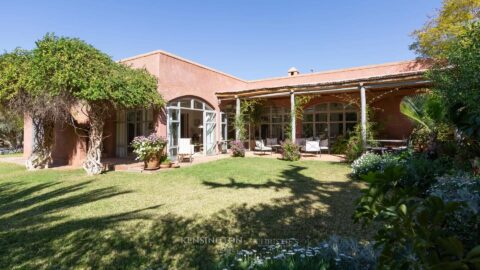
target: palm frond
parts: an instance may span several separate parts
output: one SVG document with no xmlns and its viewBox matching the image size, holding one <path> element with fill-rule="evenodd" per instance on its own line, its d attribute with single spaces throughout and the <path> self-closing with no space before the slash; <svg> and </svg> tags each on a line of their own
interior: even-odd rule
<svg viewBox="0 0 480 270">
<path fill-rule="evenodd" d="M 424 111 L 423 105 L 424 105 L 426 98 L 419 96 L 411 96 L 409 97 L 405 97 L 400 104 L 400 112 L 406 116 L 414 122 L 426 128 L 427 130 L 431 131 L 430 122 Z"/>
</svg>

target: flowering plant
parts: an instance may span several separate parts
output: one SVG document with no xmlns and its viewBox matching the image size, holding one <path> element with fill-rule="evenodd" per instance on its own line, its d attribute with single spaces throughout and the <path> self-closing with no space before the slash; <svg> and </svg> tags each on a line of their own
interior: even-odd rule
<svg viewBox="0 0 480 270">
<path fill-rule="evenodd" d="M 381 156 L 374 153 L 367 152 L 362 155 L 351 164 L 352 170 L 352 175 L 359 180 L 361 176 L 369 173 L 370 172 L 379 172 L 381 173 L 388 167 L 400 165 L 401 166 L 406 163 L 399 158 L 391 154 L 385 154 Z"/>
<path fill-rule="evenodd" d="M 364 241 L 360 242 L 354 239 L 338 237 L 334 235 L 329 238 L 317 244 L 305 246 L 299 245 L 297 239 L 288 239 L 267 245 L 262 245 L 254 246 L 254 249 L 242 249 L 237 251 L 234 249 L 227 249 L 221 252 L 221 258 L 218 264 L 219 269 L 252 269 L 256 270 L 269 269 L 371 269 L 375 269 L 379 253 L 375 251 L 373 242 Z"/>
<path fill-rule="evenodd" d="M 230 143 L 230 147 L 232 151 L 232 156 L 235 157 L 244 157 L 245 155 L 245 148 L 243 142 L 239 140 L 235 140 Z"/>
<path fill-rule="evenodd" d="M 153 158 L 160 158 L 167 143 L 167 142 L 164 138 L 159 136 L 153 133 L 148 136 L 138 136 L 134 138 L 130 145 L 134 148 L 133 152 L 137 155 L 137 160 L 147 161 Z"/>
</svg>

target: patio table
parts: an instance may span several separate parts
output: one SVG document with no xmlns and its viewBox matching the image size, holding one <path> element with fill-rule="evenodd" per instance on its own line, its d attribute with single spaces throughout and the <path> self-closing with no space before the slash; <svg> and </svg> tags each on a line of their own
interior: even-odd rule
<svg viewBox="0 0 480 270">
<path fill-rule="evenodd" d="M 281 145 L 279 144 L 276 144 L 272 145 L 268 145 L 266 146 L 273 148 L 271 149 L 275 150 L 276 153 L 278 153 L 280 148 L 281 148 Z"/>
<path fill-rule="evenodd" d="M 369 142 L 381 143 L 383 145 L 381 146 L 371 146 L 367 148 L 371 150 L 371 151 L 376 152 L 383 154 L 388 151 L 394 151 L 404 149 L 406 148 L 407 140 L 384 139 L 378 139 L 380 140 L 369 140 Z M 400 145 L 397 147 L 393 147 L 392 144 L 395 145 Z"/>
</svg>

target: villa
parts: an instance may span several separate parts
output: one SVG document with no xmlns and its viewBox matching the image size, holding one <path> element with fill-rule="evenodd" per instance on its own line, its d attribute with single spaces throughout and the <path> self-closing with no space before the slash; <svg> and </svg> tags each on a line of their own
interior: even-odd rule
<svg viewBox="0 0 480 270">
<path fill-rule="evenodd" d="M 294 68 L 289 69 L 286 76 L 251 81 L 247 81 L 171 54 L 163 51 L 155 51 L 119 61 L 134 68 L 145 68 L 158 78 L 158 92 L 168 101 L 163 111 L 142 110 L 112 111 L 110 120 L 106 123 L 103 150 L 103 157 L 127 158 L 133 154 L 129 144 L 135 136 L 150 134 L 155 131 L 168 139 L 168 154 L 172 159 L 177 156 L 179 138 L 190 138 L 197 155 L 214 155 L 219 153 L 221 143 L 239 137 L 234 127 L 233 120 L 240 112 L 240 105 L 243 100 L 254 99 L 264 99 L 261 121 L 255 130 L 250 130 L 251 138 L 274 138 L 280 142 L 286 138 L 287 126 L 292 126 L 290 137 L 294 140 L 301 138 L 315 138 L 326 140 L 331 144 L 340 136 L 346 135 L 358 122 L 365 130 L 367 110 L 372 111 L 372 119 L 381 126 L 379 137 L 398 140 L 406 139 L 413 127 L 408 119 L 400 113 L 399 105 L 403 97 L 422 91 L 429 86 L 429 82 L 425 77 L 425 73 L 429 66 L 427 61 L 415 60 L 311 73 L 301 73 Z M 87 137 L 79 136 L 70 125 L 60 125 L 56 130 L 56 142 L 52 157 L 54 164 L 80 166 L 85 158 L 88 146 Z M 31 121 L 27 119 L 25 123 L 24 136 L 24 155 L 28 156 L 31 152 L 33 141 Z M 302 116 L 290 117 L 296 96 L 312 96 L 305 106 Z"/>
</svg>

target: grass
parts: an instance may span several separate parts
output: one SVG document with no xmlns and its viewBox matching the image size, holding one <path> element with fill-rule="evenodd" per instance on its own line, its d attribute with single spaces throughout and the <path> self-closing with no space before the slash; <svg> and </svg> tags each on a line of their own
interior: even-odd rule
<svg viewBox="0 0 480 270">
<path fill-rule="evenodd" d="M 351 169 L 345 164 L 314 161 L 288 162 L 263 158 L 231 158 L 155 174 L 143 174 L 123 172 L 113 172 L 94 177 L 86 176 L 82 170 L 50 170 L 26 172 L 23 167 L 0 163 L 0 269 L 99 268 L 130 269 L 167 267 L 174 269 L 209 268 L 218 255 L 218 247 L 229 246 L 223 241 L 229 237 L 235 237 L 238 245 L 248 245 L 260 240 L 297 238 L 301 243 L 319 241 L 332 234 L 361 238 L 369 234 L 352 223 L 351 217 L 354 207 L 354 201 L 359 195 L 360 184 L 352 181 L 347 176 Z M 218 245 L 191 243 L 191 238 L 200 239 L 204 237 L 213 238 L 221 241 Z"/>
</svg>

